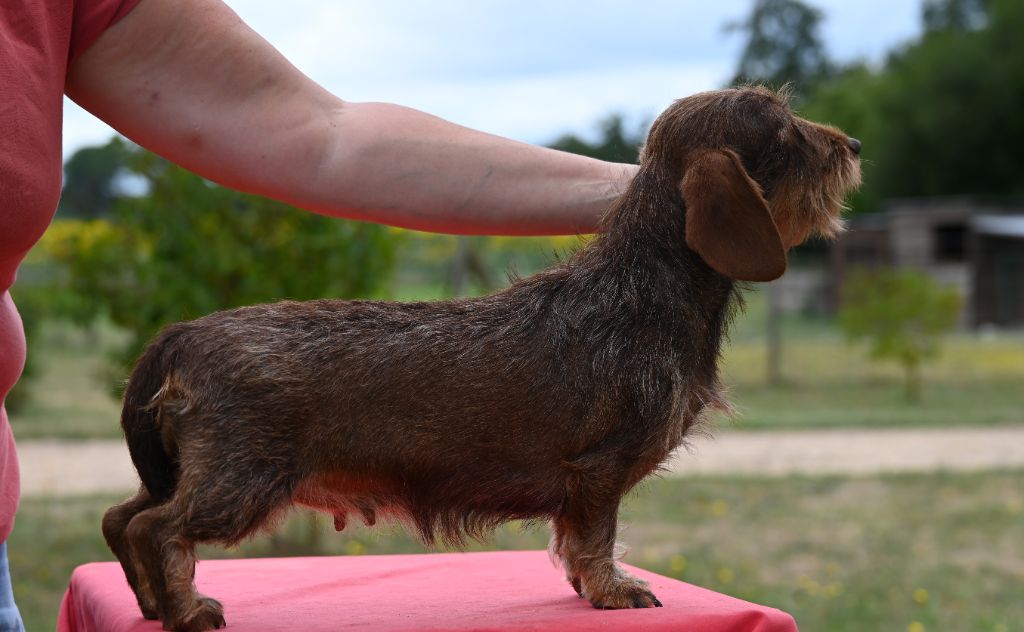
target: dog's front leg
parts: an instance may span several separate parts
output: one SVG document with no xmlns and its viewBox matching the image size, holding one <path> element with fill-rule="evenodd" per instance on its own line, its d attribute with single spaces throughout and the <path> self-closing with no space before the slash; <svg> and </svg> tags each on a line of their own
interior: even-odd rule
<svg viewBox="0 0 1024 632">
<path fill-rule="evenodd" d="M 658 607 L 662 605 L 649 588 L 647 583 L 634 577 L 620 568 L 614 559 L 617 518 L 622 489 L 608 485 L 607 479 L 597 484 L 591 484 L 585 479 L 578 479 L 578 484 L 571 486 L 561 513 L 553 522 L 554 533 L 551 548 L 553 554 L 559 558 L 564 566 L 568 580 L 579 595 L 589 600 L 595 608 L 610 609 Z"/>
</svg>

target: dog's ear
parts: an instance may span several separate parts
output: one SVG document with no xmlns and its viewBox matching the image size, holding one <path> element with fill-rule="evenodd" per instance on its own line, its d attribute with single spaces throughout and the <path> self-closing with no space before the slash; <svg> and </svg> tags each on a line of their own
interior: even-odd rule
<svg viewBox="0 0 1024 632">
<path fill-rule="evenodd" d="M 686 208 L 685 228 L 687 245 L 701 256 L 707 264 L 720 273 L 735 280 L 754 281 L 769 281 L 780 277 L 785 271 L 787 263 L 786 252 L 759 186 L 746 172 L 738 156 L 730 149 L 703 152 L 692 160 L 682 179 L 681 190 Z"/>
</svg>

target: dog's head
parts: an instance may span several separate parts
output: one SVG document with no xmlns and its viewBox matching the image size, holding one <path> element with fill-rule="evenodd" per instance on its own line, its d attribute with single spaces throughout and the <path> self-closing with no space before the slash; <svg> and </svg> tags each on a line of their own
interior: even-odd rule
<svg viewBox="0 0 1024 632">
<path fill-rule="evenodd" d="M 686 242 L 710 267 L 735 280 L 765 281 L 777 278 L 785 271 L 787 249 L 804 242 L 813 232 L 830 238 L 840 231 L 844 197 L 860 184 L 859 142 L 835 128 L 810 122 L 791 113 L 787 96 L 759 86 L 702 93 L 677 101 L 654 122 L 641 155 L 641 168 L 665 171 L 678 181 L 686 212 Z"/>
</svg>

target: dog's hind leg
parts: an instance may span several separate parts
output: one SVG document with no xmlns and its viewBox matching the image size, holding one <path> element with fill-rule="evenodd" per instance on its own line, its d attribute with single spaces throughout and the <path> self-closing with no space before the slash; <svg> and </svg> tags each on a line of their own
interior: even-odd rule
<svg viewBox="0 0 1024 632">
<path fill-rule="evenodd" d="M 554 534 L 551 551 L 561 558 L 568 580 L 579 595 L 588 599 L 595 608 L 609 609 L 659 607 L 661 603 L 649 589 L 647 583 L 630 575 L 619 567 L 614 561 L 618 508 L 626 481 L 617 481 L 616 468 L 601 468 L 598 463 L 588 463 L 584 469 L 571 475 L 566 497 L 560 515 L 553 520 Z"/>
<path fill-rule="evenodd" d="M 165 629 L 180 632 L 199 632 L 225 626 L 221 604 L 197 593 L 193 584 L 195 558 L 194 543 L 182 537 L 178 531 L 181 515 L 177 505 L 169 503 L 145 510 L 134 517 L 128 525 L 127 540 L 138 563 L 156 599 L 157 611 Z"/>
<path fill-rule="evenodd" d="M 143 485 L 137 494 L 124 502 L 109 509 L 105 514 L 102 521 L 102 532 L 109 547 L 121 564 L 127 580 L 136 596 L 141 612 L 146 619 L 157 619 L 156 603 L 145 574 L 140 572 L 139 566 L 126 539 L 126 531 L 129 523 L 138 513 L 157 504 Z"/>
<path fill-rule="evenodd" d="M 196 476 L 207 483 L 201 486 L 180 483 L 174 497 L 168 503 L 142 511 L 130 520 L 127 531 L 127 540 L 156 597 L 157 609 L 165 629 L 181 632 L 199 632 L 225 626 L 221 603 L 197 592 L 194 584 L 195 562 L 195 545 L 203 542 L 236 543 L 263 526 L 290 501 L 292 485 L 278 477 L 262 477 L 251 471 L 246 483 L 235 481 L 207 482 L 214 480 L 212 476 Z"/>
</svg>

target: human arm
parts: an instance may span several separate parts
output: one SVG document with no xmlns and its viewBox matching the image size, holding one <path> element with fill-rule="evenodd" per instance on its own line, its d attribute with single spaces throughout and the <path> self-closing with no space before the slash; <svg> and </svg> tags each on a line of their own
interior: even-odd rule
<svg viewBox="0 0 1024 632">
<path fill-rule="evenodd" d="M 604 162 L 522 143 L 465 128 L 410 108 L 380 103 L 351 103 L 338 99 L 300 72 L 218 0 L 144 0 L 123 19 L 109 29 L 69 67 L 66 89 L 70 97 L 134 141 L 211 180 L 240 190 L 266 195 L 314 212 L 437 232 L 505 234 L 567 234 L 594 231 L 600 216 L 631 179 L 636 166 Z"/>
</svg>

